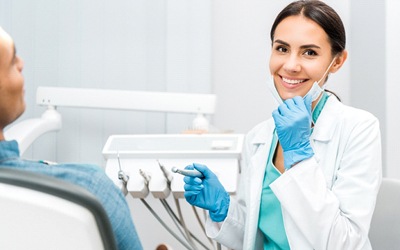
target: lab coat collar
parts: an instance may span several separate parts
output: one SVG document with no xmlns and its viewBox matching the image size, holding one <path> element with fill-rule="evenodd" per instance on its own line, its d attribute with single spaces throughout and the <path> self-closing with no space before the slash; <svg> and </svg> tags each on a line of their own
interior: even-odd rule
<svg viewBox="0 0 400 250">
<path fill-rule="evenodd" d="M 273 120 L 272 118 L 262 123 L 266 123 L 267 124 L 261 127 L 265 129 L 261 129 L 254 137 L 252 141 L 252 144 L 265 144 L 266 142 L 270 142 L 272 139 L 272 135 L 271 131 L 273 131 L 275 127 L 275 125 Z"/>
<path fill-rule="evenodd" d="M 343 105 L 335 96 L 330 96 L 327 101 L 314 127 L 313 132 L 311 136 L 312 139 L 318 141 L 330 141 L 333 137 L 340 118 L 340 114 L 341 114 L 343 109 Z"/>
</svg>

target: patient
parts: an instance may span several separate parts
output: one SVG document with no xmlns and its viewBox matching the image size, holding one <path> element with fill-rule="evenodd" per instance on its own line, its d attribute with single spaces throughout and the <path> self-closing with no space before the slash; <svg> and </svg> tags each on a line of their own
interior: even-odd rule
<svg viewBox="0 0 400 250">
<path fill-rule="evenodd" d="M 15 45 L 11 37 L 0 26 L 0 165 L 12 168 L 30 171 L 55 177 L 75 184 L 85 188 L 96 196 L 105 209 L 110 219 L 117 243 L 119 249 L 125 250 L 143 249 L 140 242 L 133 223 L 128 205 L 122 193 L 106 175 L 100 167 L 92 165 L 74 164 L 65 164 L 49 165 L 39 162 L 23 160 L 20 157 L 17 141 L 6 141 L 4 137 L 4 128 L 18 118 L 25 111 L 24 90 L 24 79 L 22 75 L 23 65 L 22 59 L 16 55 Z"/>
</svg>

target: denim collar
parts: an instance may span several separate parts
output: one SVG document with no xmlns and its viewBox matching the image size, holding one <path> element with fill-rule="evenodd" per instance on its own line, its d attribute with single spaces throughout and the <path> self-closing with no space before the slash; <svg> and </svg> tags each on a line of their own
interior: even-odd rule
<svg viewBox="0 0 400 250">
<path fill-rule="evenodd" d="M 19 150 L 17 141 L 13 140 L 9 141 L 3 140 L 5 141 L 0 141 L 0 163 L 7 160 L 12 159 L 19 158 L 20 153 Z"/>
</svg>

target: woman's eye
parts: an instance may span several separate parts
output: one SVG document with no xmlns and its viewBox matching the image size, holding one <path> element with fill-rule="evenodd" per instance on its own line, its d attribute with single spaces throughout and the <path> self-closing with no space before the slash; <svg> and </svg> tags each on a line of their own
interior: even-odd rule
<svg viewBox="0 0 400 250">
<path fill-rule="evenodd" d="M 318 54 L 314 51 L 312 50 L 306 50 L 304 53 L 304 55 L 310 56 L 314 56 Z"/>
<path fill-rule="evenodd" d="M 280 46 L 278 46 L 274 49 L 276 49 L 276 51 L 283 53 L 287 52 L 288 51 L 287 48 Z"/>
</svg>

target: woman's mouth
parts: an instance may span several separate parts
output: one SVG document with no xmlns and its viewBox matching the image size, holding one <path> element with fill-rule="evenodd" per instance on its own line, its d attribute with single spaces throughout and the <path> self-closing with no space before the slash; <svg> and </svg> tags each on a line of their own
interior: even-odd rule
<svg viewBox="0 0 400 250">
<path fill-rule="evenodd" d="M 305 79 L 301 80 L 294 79 L 290 79 L 282 77 L 280 78 L 286 83 L 290 85 L 296 85 L 302 83 L 306 81 Z"/>
</svg>

